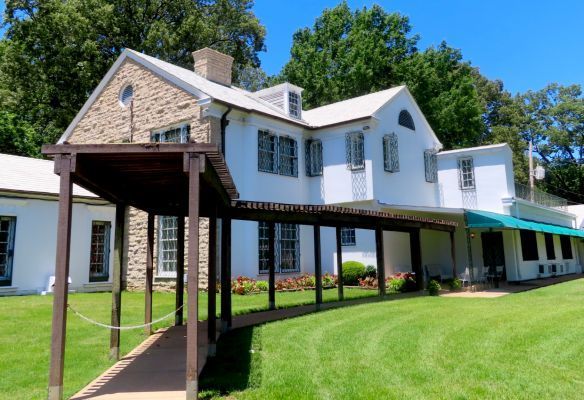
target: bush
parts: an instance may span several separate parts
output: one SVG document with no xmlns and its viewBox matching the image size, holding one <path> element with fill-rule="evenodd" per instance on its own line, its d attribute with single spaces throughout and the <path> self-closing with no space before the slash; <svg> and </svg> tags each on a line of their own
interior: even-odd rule
<svg viewBox="0 0 584 400">
<path fill-rule="evenodd" d="M 441 289 L 441 287 L 439 283 L 435 280 L 430 280 L 430 281 L 427 288 L 430 296 L 438 296 L 439 292 Z"/>
<path fill-rule="evenodd" d="M 453 278 L 449 283 L 449 287 L 451 291 L 456 291 L 461 289 L 462 287 L 462 281 L 458 278 Z"/>
<path fill-rule="evenodd" d="M 364 278 L 365 272 L 365 264 L 355 261 L 347 261 L 342 264 L 343 274 L 343 285 L 355 286 L 359 284 L 359 279 Z"/>
<path fill-rule="evenodd" d="M 268 288 L 269 286 L 267 281 L 257 281 L 256 285 L 259 290 L 262 291 L 268 291 Z"/>
<path fill-rule="evenodd" d="M 377 276 L 377 271 L 376 267 L 372 265 L 368 265 L 365 270 L 364 278 L 365 277 L 369 277 L 376 278 Z"/>
<path fill-rule="evenodd" d="M 391 279 L 390 279 L 387 286 L 387 290 L 391 293 L 396 293 L 405 292 L 406 280 L 402 278 L 393 278 Z"/>
</svg>

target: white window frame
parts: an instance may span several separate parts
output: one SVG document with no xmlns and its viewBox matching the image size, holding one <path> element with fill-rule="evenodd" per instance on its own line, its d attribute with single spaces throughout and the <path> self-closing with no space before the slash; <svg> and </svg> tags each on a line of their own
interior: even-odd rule
<svg viewBox="0 0 584 400">
<path fill-rule="evenodd" d="M 323 175 L 323 152 L 322 141 L 319 139 L 308 139 L 306 142 L 306 161 L 305 159 L 306 167 L 306 175 L 310 177 L 319 176 Z"/>
<path fill-rule="evenodd" d="M 17 218 L 14 216 L 0 216 L 0 223 L 8 228 L 2 229 L 0 224 L 0 228 L 5 235 L 6 239 L 0 243 L 0 261 L 3 265 L 4 270 L 4 274 L 0 276 L 0 286 L 11 286 L 12 282 L 13 265 L 14 253 L 16 224 Z"/>
<path fill-rule="evenodd" d="M 111 221 L 101 221 L 93 220 L 91 227 L 90 256 L 89 269 L 89 282 L 103 282 L 109 280 L 109 265 L 111 229 Z M 103 232 L 97 234 L 94 230 L 98 227 L 103 227 Z"/>
<path fill-rule="evenodd" d="M 384 171 L 393 173 L 399 172 L 399 155 L 398 136 L 394 133 L 384 135 L 383 140 Z"/>
<path fill-rule="evenodd" d="M 151 132 L 151 142 L 170 143 L 188 143 L 190 139 L 190 124 L 185 123 L 163 129 Z"/>
<path fill-rule="evenodd" d="M 292 91 L 288 91 L 288 107 L 289 115 L 294 118 L 299 119 L 301 118 L 301 109 L 302 111 L 301 102 L 301 97 L 299 93 Z"/>
<path fill-rule="evenodd" d="M 365 169 L 364 138 L 363 133 L 359 131 L 355 132 L 350 132 L 346 134 L 346 149 L 347 169 L 352 171 L 361 170 Z"/>
<path fill-rule="evenodd" d="M 178 217 L 174 216 L 158 216 L 158 242 L 157 273 L 157 277 L 172 278 L 176 278 L 177 268 L 177 255 L 178 243 L 177 239 L 178 227 Z"/>
<path fill-rule="evenodd" d="M 279 143 L 277 135 L 268 130 L 260 129 L 258 132 L 258 171 L 277 174 L 279 170 L 278 163 L 279 158 L 278 155 Z M 269 164 L 271 159 L 271 165 Z"/>
<path fill-rule="evenodd" d="M 474 162 L 472 157 L 464 157 L 457 160 L 458 165 L 459 181 L 459 188 L 463 190 L 468 190 L 476 188 L 476 182 L 474 168 Z"/>
<path fill-rule="evenodd" d="M 300 272 L 300 229 L 298 224 L 293 224 L 275 223 L 275 273 L 296 273 Z M 259 274 L 265 274 L 269 272 L 268 258 L 269 246 L 269 231 L 267 222 L 258 222 L 258 268 Z M 283 259 L 287 257 L 288 252 L 292 253 L 292 267 L 284 268 L 284 264 Z M 293 233 L 294 238 L 287 238 L 286 232 Z"/>
<path fill-rule="evenodd" d="M 356 246 L 356 232 L 355 228 L 346 227 L 342 227 L 341 230 L 341 245 L 344 246 Z"/>
</svg>

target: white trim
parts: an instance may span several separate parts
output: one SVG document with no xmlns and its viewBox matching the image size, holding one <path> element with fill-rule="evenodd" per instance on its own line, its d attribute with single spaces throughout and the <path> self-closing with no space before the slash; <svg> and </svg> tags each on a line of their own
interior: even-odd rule
<svg viewBox="0 0 584 400">
<path fill-rule="evenodd" d="M 437 156 L 447 156 L 456 155 L 460 157 L 465 157 L 464 153 L 465 154 L 469 152 L 468 157 L 470 157 L 473 155 L 469 153 L 477 154 L 475 153 L 482 153 L 495 152 L 499 150 L 507 149 L 511 151 L 510 146 L 506 143 L 499 144 L 480 146 L 468 148 L 458 149 L 438 152 Z"/>
</svg>

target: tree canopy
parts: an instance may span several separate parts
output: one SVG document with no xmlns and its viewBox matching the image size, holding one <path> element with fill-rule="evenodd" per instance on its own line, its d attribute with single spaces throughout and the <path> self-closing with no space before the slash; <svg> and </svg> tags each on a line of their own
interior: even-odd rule
<svg viewBox="0 0 584 400">
<path fill-rule="evenodd" d="M 4 19 L 6 30 L 1 48 L 0 79 L 2 85 L 0 104 L 33 128 L 39 143 L 54 142 L 64 130 L 124 48 L 131 48 L 192 69 L 191 52 L 202 47 L 211 47 L 235 57 L 236 72 L 246 66 L 259 66 L 258 52 L 264 49 L 265 30 L 251 10 L 252 0 L 58 0 L 8 0 L 6 4 Z M 39 150 L 37 146 L 24 154 L 37 155 Z"/>
</svg>

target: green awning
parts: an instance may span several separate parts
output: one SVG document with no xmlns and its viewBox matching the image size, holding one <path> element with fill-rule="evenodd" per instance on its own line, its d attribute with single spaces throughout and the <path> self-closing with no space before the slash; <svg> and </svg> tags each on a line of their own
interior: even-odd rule
<svg viewBox="0 0 584 400">
<path fill-rule="evenodd" d="M 551 233 L 554 234 L 578 237 L 584 237 L 584 230 L 573 229 L 566 227 L 519 219 L 508 215 L 504 215 L 485 211 L 474 210 L 472 211 L 465 211 L 467 219 L 467 227 L 472 228 L 495 228 L 520 229 Z"/>
</svg>

